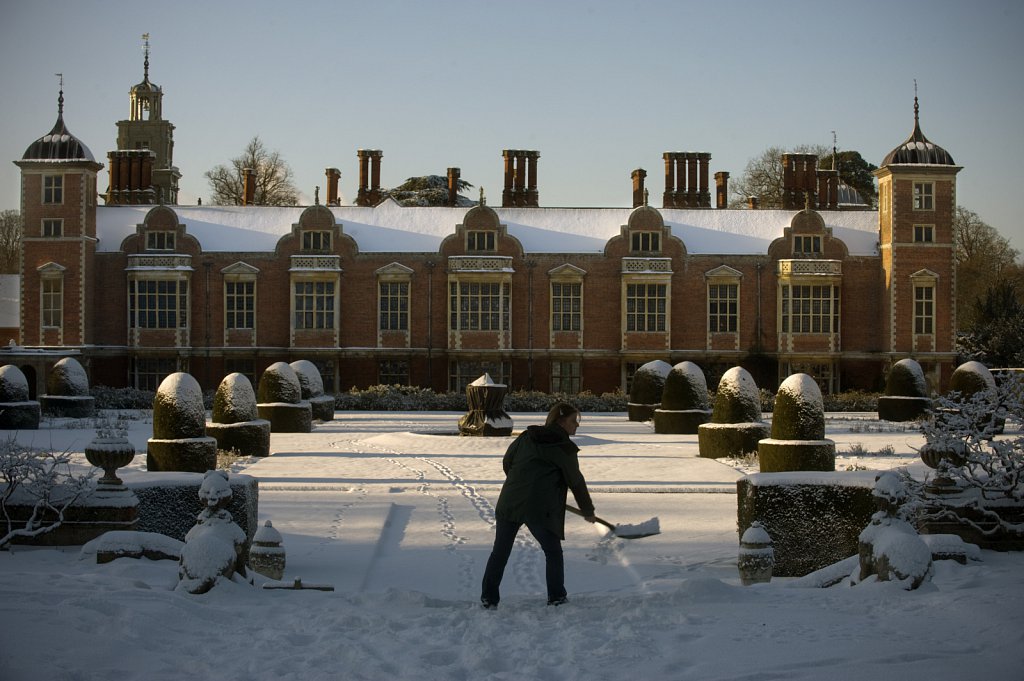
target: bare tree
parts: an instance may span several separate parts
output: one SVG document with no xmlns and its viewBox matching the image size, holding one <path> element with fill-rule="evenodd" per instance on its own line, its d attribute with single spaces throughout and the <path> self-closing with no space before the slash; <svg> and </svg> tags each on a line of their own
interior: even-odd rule
<svg viewBox="0 0 1024 681">
<path fill-rule="evenodd" d="M 215 205 L 243 205 L 245 186 L 244 181 L 246 169 L 251 169 L 255 176 L 255 187 L 253 204 L 260 205 L 292 206 L 298 204 L 299 193 L 293 181 L 293 176 L 291 168 L 278 152 L 268 150 L 258 135 L 250 140 L 242 155 L 231 160 L 230 165 L 219 165 L 204 174 L 212 190 L 211 203 Z"/>
<path fill-rule="evenodd" d="M 838 163 L 834 163 L 832 150 L 822 145 L 801 145 L 789 150 L 774 146 L 768 148 L 758 156 L 749 160 L 743 174 L 732 183 L 733 207 L 742 207 L 746 205 L 748 197 L 758 197 L 760 208 L 782 208 L 783 173 L 782 156 L 787 153 L 813 154 L 818 156 L 818 167 L 824 169 L 837 168 L 841 181 L 856 190 L 867 204 L 873 206 L 877 197 L 872 171 L 877 167 L 867 162 L 857 151 L 841 151 L 836 154 Z"/>
<path fill-rule="evenodd" d="M 15 210 L 5 210 L 0 213 L 0 274 L 13 274 L 18 273 L 20 244 L 23 232 L 23 222 L 20 212 Z"/>
<path fill-rule="evenodd" d="M 958 324 L 961 330 L 971 330 L 979 323 L 985 323 L 984 319 L 979 318 L 977 302 L 985 296 L 988 290 L 1005 281 L 1020 279 L 1022 270 L 1016 263 L 1019 254 L 997 230 L 983 221 L 976 213 L 961 206 L 957 206 L 953 219 L 954 256 L 957 266 L 957 293 L 958 307 L 964 312 L 959 315 Z"/>
</svg>

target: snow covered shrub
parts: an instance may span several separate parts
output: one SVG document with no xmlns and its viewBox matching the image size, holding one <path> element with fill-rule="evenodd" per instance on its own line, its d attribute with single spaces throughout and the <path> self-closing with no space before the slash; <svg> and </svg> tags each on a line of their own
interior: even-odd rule
<svg viewBox="0 0 1024 681">
<path fill-rule="evenodd" d="M 334 419 L 335 401 L 333 395 L 325 395 L 322 377 L 316 365 L 308 360 L 298 360 L 289 364 L 295 372 L 300 384 L 301 398 L 310 402 L 313 418 L 320 421 L 330 421 Z"/>
<path fill-rule="evenodd" d="M 93 415 L 95 408 L 95 398 L 89 395 L 88 379 L 85 370 L 74 358 L 66 357 L 58 361 L 52 368 L 47 377 L 47 394 L 40 397 L 42 411 L 46 416 L 76 418 L 86 418 Z"/>
<path fill-rule="evenodd" d="M 887 378 L 885 395 L 878 399 L 878 414 L 880 419 L 891 421 L 912 421 L 922 418 L 931 407 L 926 380 L 921 366 L 914 359 L 906 358 L 893 365 Z"/>
<path fill-rule="evenodd" d="M 237 372 L 228 375 L 221 382 L 213 396 L 212 423 L 207 424 L 207 433 L 216 439 L 218 450 L 234 452 L 241 456 L 269 456 L 271 425 L 269 421 L 259 418 L 255 393 L 246 375 Z"/>
<path fill-rule="evenodd" d="M 661 360 L 654 360 L 643 365 L 636 370 L 632 380 L 629 401 L 627 405 L 629 421 L 649 421 L 653 418 L 654 412 L 660 405 L 666 379 L 673 366 Z"/>
<path fill-rule="evenodd" d="M 206 436 L 206 421 L 201 388 L 195 378 L 185 372 L 177 372 L 166 377 L 160 384 L 153 402 L 153 437 L 148 441 L 147 466 L 148 471 L 185 471 L 200 472 L 212 469 L 216 466 L 216 439 Z"/>
<path fill-rule="evenodd" d="M 770 438 L 761 440 L 758 445 L 761 472 L 800 471 L 833 471 L 835 467 L 835 443 L 824 438 L 824 414 L 821 393 L 814 379 L 806 374 L 798 373 L 787 378 L 780 387 L 776 398 Z"/>
<path fill-rule="evenodd" d="M 312 405 L 307 401 L 302 400 L 302 390 L 297 374 L 287 362 L 276 362 L 266 369 L 259 381 L 257 409 L 260 417 L 270 422 L 272 432 L 307 433 L 312 432 Z"/>
<path fill-rule="evenodd" d="M 709 420 L 711 413 L 706 380 L 703 372 L 699 366 L 692 362 L 684 361 L 674 366 L 665 379 L 660 405 L 654 412 L 654 427 L 656 433 L 696 434 L 699 426 Z"/>
<path fill-rule="evenodd" d="M 769 426 L 761 420 L 761 403 L 758 389 L 751 374 L 740 366 L 727 370 L 719 382 L 710 423 L 702 424 L 698 429 L 699 456 L 710 458 L 734 457 L 739 458 L 757 451 L 759 441 L 769 436 Z"/>
<path fill-rule="evenodd" d="M 38 401 L 29 400 L 30 393 L 27 380 L 24 374 L 16 365 L 5 365 L 0 368 L 0 430 L 34 430 L 38 429 L 41 416 L 41 409 Z"/>
<path fill-rule="evenodd" d="M 931 574 L 931 551 L 912 526 L 899 516 L 899 508 L 909 496 L 898 474 L 887 471 L 878 476 L 872 492 L 879 509 L 872 517 L 870 524 L 861 532 L 858 542 L 858 551 L 860 568 L 858 581 L 862 581 L 875 574 L 880 581 L 897 581 L 909 590 L 918 588 Z"/>
<path fill-rule="evenodd" d="M 30 448 L 18 443 L 12 433 L 0 441 L 0 480 L 3 484 L 0 494 L 0 505 L 5 523 L 0 539 L 0 549 L 13 541 L 27 541 L 53 531 L 62 526 L 66 513 L 71 506 L 92 494 L 95 468 L 84 474 L 76 473 L 71 466 L 71 456 L 66 452 L 58 453 Z"/>
<path fill-rule="evenodd" d="M 126 410 L 130 409 L 145 410 L 151 409 L 155 395 L 152 391 L 141 390 L 134 388 L 113 388 L 101 385 L 91 387 L 90 393 L 95 399 L 95 405 L 97 409 L 108 409 L 113 410 L 117 409 Z"/>
</svg>

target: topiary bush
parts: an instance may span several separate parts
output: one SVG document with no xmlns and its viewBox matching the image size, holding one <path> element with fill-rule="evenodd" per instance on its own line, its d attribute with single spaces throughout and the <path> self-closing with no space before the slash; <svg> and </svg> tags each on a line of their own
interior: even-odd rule
<svg viewBox="0 0 1024 681">
<path fill-rule="evenodd" d="M 799 372 L 787 378 L 780 387 L 776 398 L 771 431 L 771 437 L 760 441 L 757 447 L 761 472 L 800 471 L 833 471 L 835 467 L 835 446 L 833 441 L 824 438 L 824 411 L 820 390 L 813 378 Z"/>
<path fill-rule="evenodd" d="M 40 403 L 29 399 L 30 392 L 27 380 L 23 372 L 16 365 L 4 365 L 0 370 L 0 429 L 7 430 L 38 430 L 41 415 Z"/>
<path fill-rule="evenodd" d="M 322 377 L 317 366 L 308 360 L 298 360 L 289 364 L 295 372 L 300 384 L 301 394 L 302 399 L 310 402 L 313 418 L 320 421 L 330 421 L 334 419 L 335 401 L 333 395 L 325 395 Z"/>
<path fill-rule="evenodd" d="M 759 391 L 750 372 L 738 366 L 730 369 L 722 376 L 717 389 L 710 423 L 702 424 L 698 429 L 699 455 L 706 458 L 739 457 L 758 450 L 758 442 L 769 436 L 769 426 L 761 420 L 761 403 Z"/>
<path fill-rule="evenodd" d="M 660 405 L 666 379 L 673 367 L 663 360 L 655 360 L 645 364 L 638 368 L 633 377 L 627 409 L 629 421 L 648 421 L 653 419 L 654 412 Z"/>
<path fill-rule="evenodd" d="M 223 379 L 214 395 L 212 414 L 212 423 L 207 425 L 207 432 L 216 439 L 218 450 L 234 452 L 242 456 L 269 456 L 271 425 L 269 421 L 259 418 L 255 393 L 247 377 L 240 373 L 232 373 Z"/>
<path fill-rule="evenodd" d="M 899 422 L 917 420 L 926 415 L 931 405 L 931 401 L 928 397 L 927 382 L 920 365 L 914 359 L 906 358 L 894 364 L 887 377 L 885 395 L 878 399 L 878 414 L 880 419 Z"/>
<path fill-rule="evenodd" d="M 302 392 L 300 383 L 295 371 L 287 362 L 276 362 L 265 370 L 259 382 L 257 409 L 260 417 L 270 422 L 272 432 L 309 433 L 312 429 L 312 408 L 310 402 L 302 400 Z"/>
<path fill-rule="evenodd" d="M 87 418 L 95 414 L 95 399 L 89 395 L 88 377 L 80 363 L 72 357 L 66 357 L 56 362 L 47 375 L 47 394 L 40 397 L 40 402 L 43 414 L 54 417 Z"/>
<path fill-rule="evenodd" d="M 699 426 L 709 420 L 711 413 L 706 380 L 703 372 L 699 366 L 692 362 L 684 361 L 674 366 L 666 376 L 659 407 L 654 410 L 654 428 L 656 433 L 675 434 L 696 434 Z"/>
<path fill-rule="evenodd" d="M 153 437 L 147 443 L 147 470 L 152 471 L 177 471 L 204 472 L 215 468 L 217 444 L 215 439 L 206 435 L 205 411 L 201 389 L 195 378 L 185 372 L 177 372 L 166 377 L 158 388 L 153 403 Z"/>
</svg>

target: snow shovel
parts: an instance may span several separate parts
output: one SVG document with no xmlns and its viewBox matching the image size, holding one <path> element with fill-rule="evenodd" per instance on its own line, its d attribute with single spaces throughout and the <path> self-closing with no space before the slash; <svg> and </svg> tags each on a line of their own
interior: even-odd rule
<svg viewBox="0 0 1024 681">
<path fill-rule="evenodd" d="M 600 524 L 608 528 L 618 537 L 625 539 L 636 539 L 660 534 L 660 526 L 659 519 L 655 517 L 636 525 L 614 525 L 603 519 L 595 516 L 595 521 Z M 567 504 L 565 509 L 571 512 L 582 517 L 586 517 L 579 509 Z"/>
</svg>

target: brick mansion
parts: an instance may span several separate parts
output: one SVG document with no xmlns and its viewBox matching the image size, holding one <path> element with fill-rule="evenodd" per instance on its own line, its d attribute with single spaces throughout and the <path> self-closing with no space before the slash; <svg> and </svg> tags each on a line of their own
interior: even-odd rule
<svg viewBox="0 0 1024 681">
<path fill-rule="evenodd" d="M 897 141 L 910 127 L 912 135 L 883 158 L 877 171 L 878 208 L 848 204 L 837 171 L 818 168 L 817 157 L 795 153 L 783 156 L 785 210 L 727 209 L 728 172 L 712 173 L 707 152 L 665 152 L 662 200 L 649 199 L 645 170 L 632 171 L 632 205 L 621 208 L 554 208 L 541 206 L 537 150 L 504 150 L 504 185 L 493 207 L 482 193 L 476 206 L 458 205 L 459 168 L 448 168 L 449 206 L 405 207 L 381 195 L 379 150 L 358 150 L 359 190 L 354 205 L 340 205 L 337 168 L 326 169 L 324 199 L 303 207 L 177 205 L 180 173 L 173 160 L 173 125 L 162 116 L 162 89 L 150 82 L 148 55 L 143 81 L 131 88 L 129 117 L 117 122 L 116 146 L 103 165 L 65 125 L 61 92 L 55 126 L 14 161 L 21 170 L 21 209 L 24 225 L 20 265 L 20 328 L 2 363 L 19 364 L 36 392 L 44 392 L 46 365 L 72 355 L 86 367 L 92 384 L 154 389 L 169 372 L 188 371 L 208 390 L 236 370 L 256 381 L 270 363 L 307 358 L 319 367 L 328 390 L 394 383 L 457 391 L 486 371 L 512 389 L 602 393 L 626 387 L 634 369 L 651 360 L 694 361 L 707 372 L 711 387 L 729 366 L 744 365 L 766 389 L 798 370 L 813 375 L 824 391 L 880 388 L 889 365 L 907 356 L 917 359 L 935 388 L 944 386 L 955 365 L 955 274 L 952 227 L 959 167 L 945 150 L 922 135 L 916 101 L 913 120 L 879 120 Z"/>
</svg>

